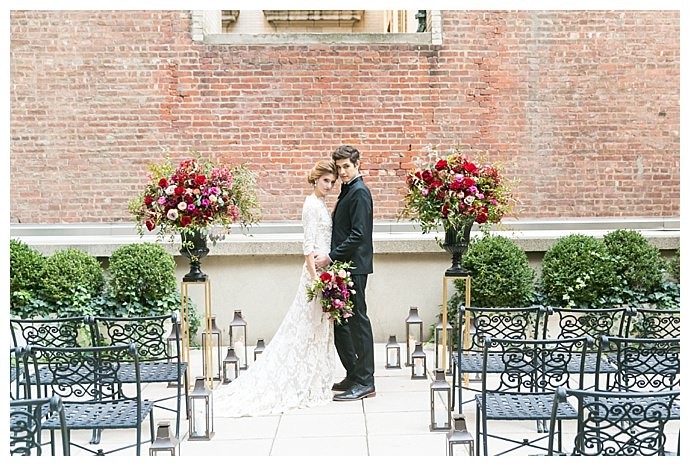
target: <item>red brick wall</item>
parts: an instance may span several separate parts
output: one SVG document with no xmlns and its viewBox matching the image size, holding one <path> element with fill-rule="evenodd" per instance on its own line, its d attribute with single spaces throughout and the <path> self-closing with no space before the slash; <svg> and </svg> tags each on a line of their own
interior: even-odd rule
<svg viewBox="0 0 690 466">
<path fill-rule="evenodd" d="M 146 164 L 161 159 L 164 148 L 181 157 L 191 149 L 234 163 L 245 162 L 258 173 L 265 221 L 298 220 L 307 186 L 304 175 L 317 159 L 328 156 L 339 143 L 351 143 L 362 151 L 365 178 L 374 195 L 376 220 L 393 220 L 400 209 L 406 171 L 429 144 L 460 144 L 471 155 L 502 161 L 508 176 L 518 179 L 519 217 L 679 216 L 680 143 L 679 138 L 680 14 L 676 11 L 581 11 L 553 12 L 444 11 L 442 46 L 390 45 L 299 45 L 289 46 L 205 45 L 191 42 L 189 11 L 12 11 L 11 16 L 11 142 L 11 223 L 132 222 L 126 203 L 143 187 Z"/>
</svg>

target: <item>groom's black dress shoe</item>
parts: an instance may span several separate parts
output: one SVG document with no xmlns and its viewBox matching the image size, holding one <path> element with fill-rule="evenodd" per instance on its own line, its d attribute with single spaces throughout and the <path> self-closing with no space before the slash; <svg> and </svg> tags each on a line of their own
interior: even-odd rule
<svg viewBox="0 0 690 466">
<path fill-rule="evenodd" d="M 342 381 L 334 383 L 332 387 L 333 392 L 334 391 L 346 391 L 350 389 L 355 383 L 346 378 L 345 377 Z"/>
<path fill-rule="evenodd" d="M 339 394 L 334 395 L 333 400 L 336 401 L 350 401 L 359 400 L 364 398 L 376 396 L 375 388 L 373 385 L 367 386 L 355 383 L 349 390 Z"/>
</svg>

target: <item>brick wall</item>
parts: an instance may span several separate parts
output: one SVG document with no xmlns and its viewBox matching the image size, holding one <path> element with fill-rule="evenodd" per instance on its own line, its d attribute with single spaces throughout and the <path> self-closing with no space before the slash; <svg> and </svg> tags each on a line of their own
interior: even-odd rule
<svg viewBox="0 0 690 466">
<path fill-rule="evenodd" d="M 304 195 L 309 192 L 305 172 L 341 143 L 350 143 L 362 150 L 365 179 L 373 192 L 376 220 L 393 220 L 401 207 L 405 175 L 428 144 L 461 145 L 468 154 L 502 162 L 508 175 L 518 180 L 519 218 L 615 216 L 679 216 L 680 14 L 676 11 L 578 11 L 554 12 L 444 11 L 442 45 L 284 45 L 207 45 L 191 42 L 190 11 L 11 11 L 10 18 L 11 45 L 10 222 L 32 223 L 131 222 L 126 203 L 143 187 L 147 163 L 160 160 L 165 149 L 181 158 L 191 149 L 232 163 L 246 163 L 258 173 L 265 221 L 299 220 Z"/>
</svg>

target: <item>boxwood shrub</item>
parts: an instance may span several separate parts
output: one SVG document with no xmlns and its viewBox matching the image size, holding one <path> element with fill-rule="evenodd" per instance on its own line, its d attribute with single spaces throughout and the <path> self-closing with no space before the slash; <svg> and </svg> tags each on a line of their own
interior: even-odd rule
<svg viewBox="0 0 690 466">
<path fill-rule="evenodd" d="M 41 285 L 43 279 L 45 266 L 45 257 L 40 253 L 26 244 L 19 240 L 11 239 L 10 242 L 10 312 L 14 315 L 19 315 L 21 307 L 34 297 L 36 297 Z"/>
<path fill-rule="evenodd" d="M 616 272 L 615 265 L 604 242 L 594 237 L 580 234 L 571 234 L 557 240 L 545 253 L 542 263 L 541 288 L 547 304 L 557 307 L 593 308 L 607 307 L 619 301 L 619 293 L 621 281 Z"/>
<path fill-rule="evenodd" d="M 98 296 L 104 284 L 104 272 L 97 259 L 85 252 L 75 248 L 69 248 L 56 252 L 45 260 L 45 271 L 42 289 L 43 296 L 50 302 L 70 302 L 78 292 L 87 296 Z"/>
<path fill-rule="evenodd" d="M 652 293 L 661 287 L 664 280 L 665 262 L 662 258 L 659 249 L 654 246 L 638 231 L 628 230 L 617 230 L 604 235 L 603 240 L 613 261 L 616 272 L 623 280 L 622 286 L 634 292 L 643 294 Z"/>
<path fill-rule="evenodd" d="M 164 249 L 160 244 L 152 243 L 144 243 L 140 244 L 131 244 L 120 247 L 112 253 L 108 266 L 109 282 L 115 297 L 122 303 L 137 301 L 144 303 L 153 302 L 169 295 L 176 290 L 175 263 L 173 256 Z"/>
</svg>

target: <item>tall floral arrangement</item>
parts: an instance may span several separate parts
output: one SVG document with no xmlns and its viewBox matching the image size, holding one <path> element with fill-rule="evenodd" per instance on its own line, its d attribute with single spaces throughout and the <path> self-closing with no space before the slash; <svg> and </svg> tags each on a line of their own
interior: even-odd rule
<svg viewBox="0 0 690 466">
<path fill-rule="evenodd" d="M 233 223 L 239 223 L 243 228 L 260 220 L 260 206 L 257 198 L 255 176 L 243 165 L 232 167 L 211 163 L 208 159 L 196 158 L 183 159 L 176 167 L 169 158 L 162 162 L 151 164 L 149 170 L 148 181 L 143 191 L 130 202 L 129 210 L 135 217 L 139 233 L 156 230 L 159 235 L 200 231 L 211 234 L 211 240 L 221 238 L 230 228 Z"/>
<path fill-rule="evenodd" d="M 447 231 L 449 228 L 460 229 L 465 222 L 472 220 L 479 224 L 498 223 L 511 209 L 514 204 L 508 181 L 504 179 L 498 167 L 490 164 L 477 164 L 457 149 L 453 149 L 443 156 L 435 150 L 430 150 L 428 159 L 420 164 L 406 176 L 407 192 L 404 199 L 405 203 L 401 216 L 420 222 L 421 229 L 425 233 L 443 226 Z"/>
</svg>

